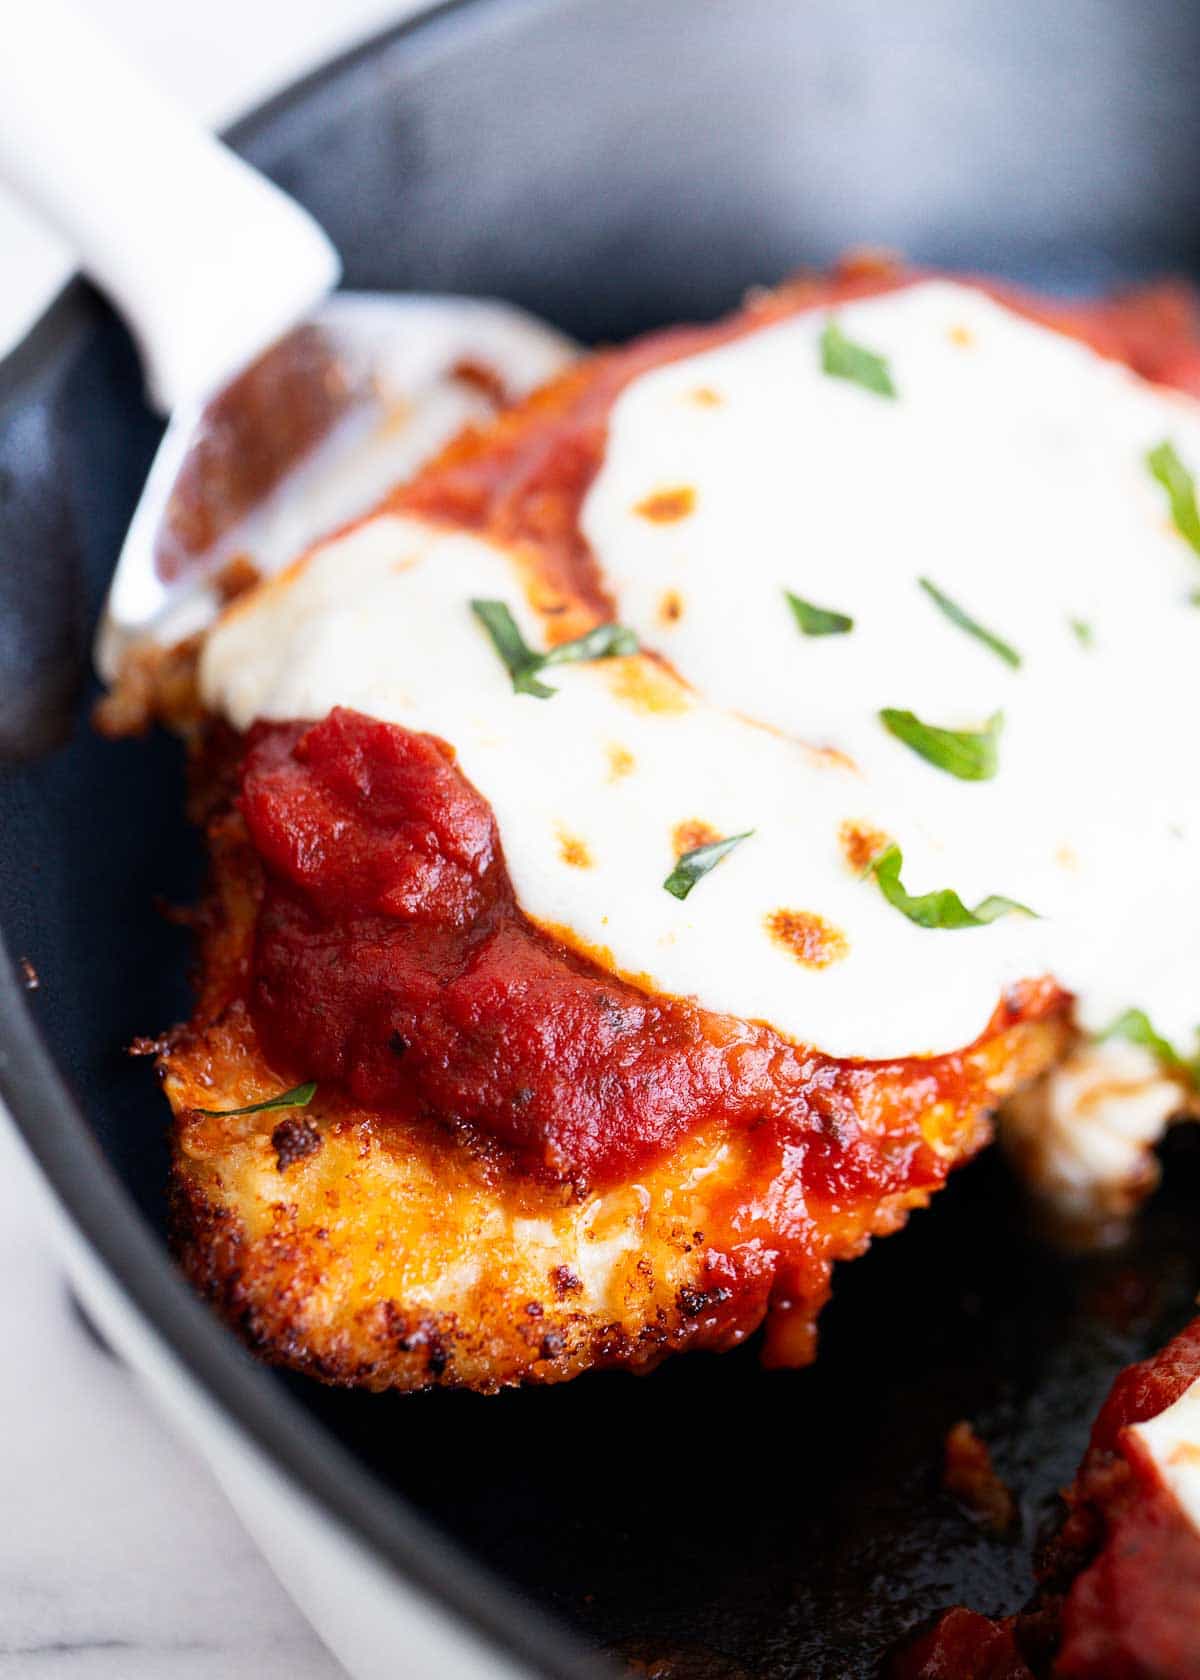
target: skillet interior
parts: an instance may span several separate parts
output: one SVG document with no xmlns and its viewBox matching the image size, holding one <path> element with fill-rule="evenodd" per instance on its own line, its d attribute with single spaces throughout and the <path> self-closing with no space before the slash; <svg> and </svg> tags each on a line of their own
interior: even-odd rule
<svg viewBox="0 0 1200 1680">
<path fill-rule="evenodd" d="M 351 284 L 494 292 L 523 302 L 588 340 L 729 306 L 744 286 L 864 240 L 900 246 L 920 261 L 993 270 L 1054 286 L 1095 286 L 1166 268 L 1200 271 L 1200 16 L 1170 0 L 909 0 L 474 0 L 372 45 L 268 107 L 237 133 L 247 153 L 316 211 L 344 251 Z M 378 1478 L 390 1502 L 400 1493 L 534 1602 L 581 1628 L 589 1644 L 676 1658 L 673 1674 L 843 1676 L 873 1673 L 882 1646 L 923 1614 L 952 1599 L 1009 1610 L 1027 1590 L 1029 1544 L 1072 1467 L 1110 1373 L 1181 1323 L 1200 1281 L 1193 1233 L 1200 1155 L 1187 1131 L 1173 1140 L 1166 1183 L 1129 1251 L 1085 1261 L 1052 1260 L 1030 1232 L 1000 1163 L 982 1161 L 910 1229 L 843 1274 L 815 1372 L 761 1376 L 751 1354 L 680 1362 L 646 1381 L 599 1376 L 553 1393 L 404 1399 L 337 1394 L 276 1376 L 266 1386 L 325 1423 Z M 158 432 L 140 404 L 132 350 L 112 319 L 76 289 L 0 377 L 0 746 L 20 762 L 0 783 L 0 917 L 13 955 L 30 955 L 43 981 L 32 1010 L 104 1153 L 146 1219 L 161 1234 L 165 1114 L 145 1064 L 126 1061 L 120 1046 L 186 1012 L 184 944 L 148 907 L 155 892 L 186 900 L 196 881 L 196 850 L 183 829 L 178 755 L 170 742 L 100 744 L 84 725 L 86 639 Z M 960 1416 L 974 1418 L 1024 1502 L 1025 1533 L 1016 1545 L 987 1540 L 936 1489 L 943 1432 Z M 18 1118 L 80 1173 L 75 1121 L 27 1081 L 7 1093 Z M 218 1380 L 239 1369 L 219 1337 L 201 1335 L 190 1351 Z M 375 1531 L 410 1563 L 419 1536 Z"/>
</svg>

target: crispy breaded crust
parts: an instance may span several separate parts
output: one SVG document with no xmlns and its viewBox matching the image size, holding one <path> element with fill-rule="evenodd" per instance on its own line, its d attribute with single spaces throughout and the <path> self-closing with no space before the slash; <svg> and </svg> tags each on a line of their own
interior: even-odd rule
<svg viewBox="0 0 1200 1680">
<path fill-rule="evenodd" d="M 534 1177 L 498 1144 L 446 1117 L 367 1113 L 328 1083 L 305 1110 L 223 1114 L 278 1093 L 280 1074 L 264 1060 L 246 1002 L 260 867 L 205 747 L 222 729 L 199 717 L 188 658 L 139 674 L 116 726 L 158 715 L 190 734 L 201 766 L 196 813 L 208 817 L 215 882 L 201 920 L 201 993 L 192 1023 L 174 1035 L 160 1065 L 175 1114 L 173 1207 L 179 1254 L 191 1278 L 263 1356 L 330 1382 L 410 1389 L 438 1384 L 490 1390 L 522 1381 L 559 1382 L 597 1365 L 647 1369 L 676 1348 L 729 1348 L 767 1322 L 767 1361 L 798 1364 L 811 1357 L 833 1265 L 899 1225 L 941 1185 L 950 1170 L 989 1140 L 994 1107 L 1061 1059 L 1071 1043 L 1070 1000 L 1048 982 L 1032 984 L 1002 1007 L 981 1040 L 956 1056 L 860 1069 L 850 1107 L 830 1124 L 872 1167 L 823 1202 L 751 1128 L 709 1126 L 629 1180 L 588 1193 Z M 511 547 L 531 589 L 555 595 L 558 639 L 577 635 L 610 613 L 601 579 L 578 529 L 578 507 L 602 450 L 608 408 L 620 387 L 644 368 L 829 298 L 885 289 L 905 276 L 887 263 L 864 263 L 830 280 L 802 280 L 763 297 L 719 328 L 685 328 L 590 358 L 487 427 L 464 435 L 385 506 L 478 531 Z M 788 1254 L 780 1254 L 780 1230 L 790 1229 Z"/>
<path fill-rule="evenodd" d="M 880 1152 L 926 1150 L 922 1183 L 903 1193 L 824 1207 L 797 1205 L 812 1238 L 800 1272 L 782 1270 L 745 1213 L 762 1197 L 789 1193 L 775 1160 L 761 1158 L 754 1133 L 730 1128 L 701 1132 L 633 1179 L 585 1196 L 532 1178 L 493 1144 L 442 1122 L 366 1114 L 330 1086 L 305 1109 L 232 1116 L 200 1112 L 241 1107 L 279 1092 L 279 1076 L 264 1062 L 241 994 L 257 905 L 258 865 L 237 816 L 225 811 L 209 823 L 216 884 L 201 921 L 203 986 L 193 1023 L 175 1035 L 160 1064 L 174 1113 L 173 1213 L 179 1255 L 190 1278 L 262 1356 L 330 1382 L 378 1389 L 465 1386 L 487 1391 L 523 1381 L 556 1382 L 601 1365 L 647 1370 L 672 1350 L 736 1346 L 770 1317 L 767 1358 L 789 1364 L 812 1356 L 814 1321 L 828 1293 L 832 1264 L 860 1253 L 872 1235 L 890 1232 L 990 1136 L 989 1109 L 1063 1053 L 1069 1030 L 1061 1006 L 1002 1025 L 953 1062 L 952 1076 L 940 1081 L 910 1064 L 885 1065 L 860 1103 L 862 1130 Z"/>
</svg>

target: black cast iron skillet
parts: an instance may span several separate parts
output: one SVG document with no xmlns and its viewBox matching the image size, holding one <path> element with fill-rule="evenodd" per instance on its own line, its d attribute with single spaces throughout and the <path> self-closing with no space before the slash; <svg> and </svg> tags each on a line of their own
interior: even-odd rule
<svg viewBox="0 0 1200 1680">
<path fill-rule="evenodd" d="M 187 1013 L 184 947 L 150 903 L 196 890 L 197 850 L 181 819 L 180 753 L 170 740 L 104 744 L 86 726 L 90 628 L 156 441 L 128 340 L 90 293 L 73 285 L 0 372 L 0 745 L 10 766 L 0 782 L 0 916 L 10 957 L 0 978 L 0 1083 L 20 1127 L 80 1227 L 125 1288 L 212 1393 L 289 1473 L 389 1562 L 537 1674 L 584 1673 L 587 1649 L 611 1649 L 678 1677 L 871 1675 L 888 1643 L 946 1601 L 1010 1611 L 1028 1591 L 1029 1551 L 1081 1449 L 1089 1419 L 1115 1368 L 1161 1341 L 1186 1317 L 1200 1279 L 1195 1238 L 1200 1153 L 1185 1130 L 1169 1146 L 1165 1183 L 1127 1250 L 1067 1260 L 1040 1244 L 1000 1160 L 982 1160 L 909 1229 L 842 1274 L 815 1370 L 763 1376 L 752 1353 L 681 1360 L 646 1380 L 597 1375 L 556 1391 L 408 1399 L 337 1393 L 256 1368 L 175 1277 L 163 1246 L 164 1106 L 145 1063 L 129 1062 L 121 1047 Z M 318 214 L 343 251 L 351 285 L 482 292 L 516 299 L 588 341 L 726 309 L 745 288 L 864 241 L 894 245 L 924 263 L 989 270 L 1059 289 L 1096 288 L 1154 272 L 1200 268 L 1200 13 L 1181 0 L 472 0 L 390 33 L 278 98 L 235 131 L 236 144 Z M 1021 1499 L 1023 1533 L 1007 1542 L 987 1538 L 938 1488 L 943 1433 L 960 1416 L 974 1420 Z M 40 991 L 20 990 L 17 958 L 35 963 Z"/>
</svg>

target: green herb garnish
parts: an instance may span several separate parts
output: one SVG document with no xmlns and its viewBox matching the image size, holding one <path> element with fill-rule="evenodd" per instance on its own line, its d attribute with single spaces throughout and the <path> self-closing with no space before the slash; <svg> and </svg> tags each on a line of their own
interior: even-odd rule
<svg viewBox="0 0 1200 1680">
<path fill-rule="evenodd" d="M 1003 724 L 1003 712 L 994 713 L 980 731 L 950 730 L 926 724 L 910 711 L 885 708 L 879 712 L 881 723 L 898 739 L 936 767 L 963 780 L 978 781 L 992 779 L 998 770 L 998 743 Z"/>
<path fill-rule="evenodd" d="M 784 594 L 799 628 L 805 636 L 818 636 L 847 633 L 852 630 L 854 622 L 852 617 L 830 609 L 817 607 L 790 591 L 785 590 Z"/>
<path fill-rule="evenodd" d="M 1077 618 L 1070 618 L 1068 622 L 1071 629 L 1081 647 L 1090 650 L 1094 644 L 1094 630 L 1090 622 Z"/>
<path fill-rule="evenodd" d="M 474 599 L 470 602 L 472 611 L 484 627 L 511 677 L 514 691 L 540 698 L 550 698 L 556 691 L 536 680 L 535 674 L 542 662 L 542 656 L 534 652 L 524 640 L 508 606 L 501 601 Z"/>
<path fill-rule="evenodd" d="M 680 856 L 674 868 L 663 883 L 665 890 L 680 900 L 684 900 L 699 880 L 708 873 L 731 851 L 755 831 L 750 830 L 699 847 L 686 852 Z"/>
<path fill-rule="evenodd" d="M 638 639 L 632 630 L 615 623 L 606 623 L 598 626 L 573 640 L 557 645 L 540 658 L 540 665 L 547 666 L 630 655 L 639 652 Z"/>
<path fill-rule="evenodd" d="M 1146 1049 L 1167 1072 L 1184 1076 L 1195 1086 L 1200 1086 L 1200 1052 L 1190 1060 L 1180 1055 L 1171 1043 L 1157 1032 L 1145 1011 L 1137 1008 L 1131 1008 L 1126 1010 L 1101 1032 L 1095 1035 L 1098 1042 L 1120 1039 Z"/>
<path fill-rule="evenodd" d="M 852 382 L 878 395 L 894 399 L 897 393 L 885 358 L 846 337 L 835 319 L 831 317 L 827 322 L 820 338 L 821 367 L 825 374 Z"/>
<path fill-rule="evenodd" d="M 1152 475 L 1167 493 L 1172 520 L 1176 528 L 1196 553 L 1200 555 L 1200 511 L 1197 506 L 1195 482 L 1193 475 L 1184 465 L 1171 441 L 1164 440 L 1146 454 L 1145 463 Z"/>
<path fill-rule="evenodd" d="M 900 848 L 893 844 L 874 857 L 864 874 L 873 875 L 888 902 L 919 926 L 932 929 L 953 929 L 986 925 L 1007 914 L 1016 913 L 1032 916 L 1037 914 L 1020 903 L 999 895 L 991 895 L 969 909 L 952 889 L 944 889 L 917 896 L 908 895 L 900 880 L 903 858 Z"/>
<path fill-rule="evenodd" d="M 548 666 L 626 655 L 637 652 L 639 643 L 633 632 L 615 623 L 598 626 L 582 636 L 543 653 L 534 652 L 525 641 L 508 606 L 502 601 L 473 599 L 470 603 L 471 610 L 483 625 L 512 679 L 514 691 L 540 698 L 550 698 L 557 690 L 537 680 L 537 672 Z"/>
<path fill-rule="evenodd" d="M 973 636 L 1013 668 L 1019 668 L 1022 662 L 1020 654 L 1009 644 L 985 628 L 927 578 L 918 578 L 919 585 L 952 623 Z"/>
<path fill-rule="evenodd" d="M 311 1101 L 317 1089 L 316 1082 L 306 1082 L 275 1096 L 259 1102 L 230 1110 L 216 1110 L 200 1109 L 196 1111 L 210 1117 L 229 1117 L 246 1115 L 267 1110 L 306 1107 Z"/>
</svg>

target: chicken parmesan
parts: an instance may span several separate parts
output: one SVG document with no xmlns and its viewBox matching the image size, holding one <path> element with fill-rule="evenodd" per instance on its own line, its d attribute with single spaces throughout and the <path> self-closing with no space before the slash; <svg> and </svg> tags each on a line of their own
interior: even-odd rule
<svg viewBox="0 0 1200 1680">
<path fill-rule="evenodd" d="M 1125 1215 L 1153 1178 L 1153 1141 L 1194 1099 L 1192 954 L 1200 912 L 1199 799 L 1181 683 L 1200 646 L 1200 407 L 1200 365 L 1186 300 L 1169 289 L 1075 310 L 865 263 L 755 299 L 716 327 L 676 329 L 584 359 L 526 401 L 463 435 L 374 511 L 232 603 L 195 652 L 169 661 L 156 704 L 188 730 L 214 877 L 200 920 L 201 980 L 195 1016 L 164 1045 L 160 1065 L 173 1110 L 177 1230 L 187 1271 L 262 1354 L 328 1380 L 380 1388 L 557 1381 L 599 1364 L 648 1368 L 672 1349 L 733 1347 L 763 1325 L 769 1363 L 806 1362 L 835 1264 L 898 1226 L 985 1142 L 1007 1103 L 1012 1152 L 1073 1221 L 1104 1224 Z"/>
</svg>

